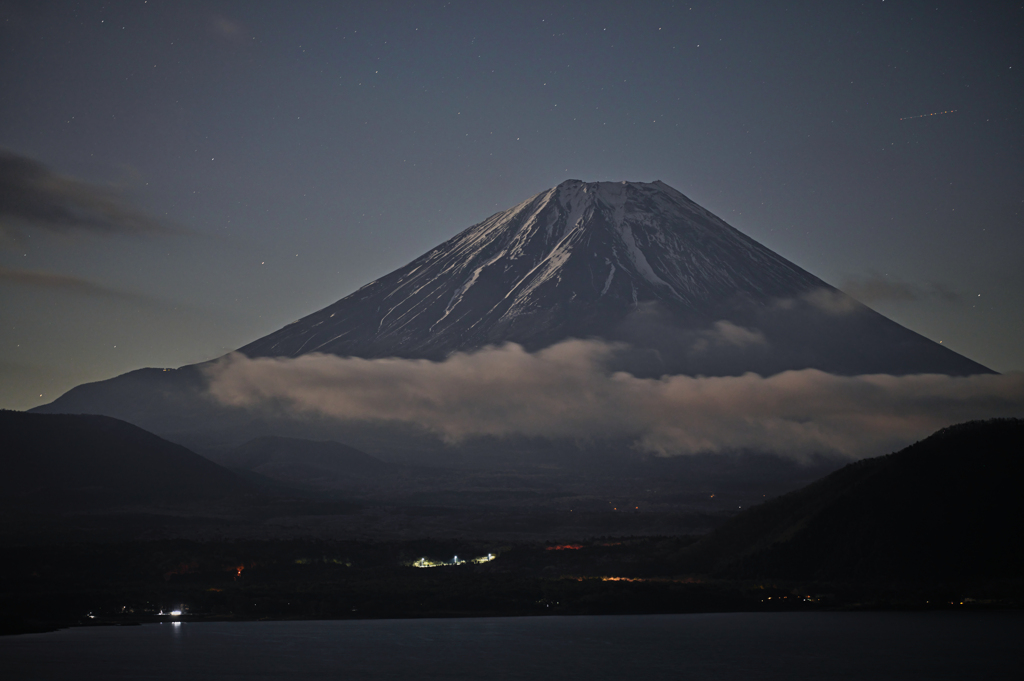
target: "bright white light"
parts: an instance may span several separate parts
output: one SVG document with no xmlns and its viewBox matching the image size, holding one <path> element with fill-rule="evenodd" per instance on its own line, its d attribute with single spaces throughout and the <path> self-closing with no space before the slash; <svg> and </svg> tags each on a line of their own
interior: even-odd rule
<svg viewBox="0 0 1024 681">
<path fill-rule="evenodd" d="M 179 616 L 183 613 L 182 612 L 181 610 L 172 610 L 174 611 L 170 611 L 169 615 L 174 616 Z"/>
</svg>

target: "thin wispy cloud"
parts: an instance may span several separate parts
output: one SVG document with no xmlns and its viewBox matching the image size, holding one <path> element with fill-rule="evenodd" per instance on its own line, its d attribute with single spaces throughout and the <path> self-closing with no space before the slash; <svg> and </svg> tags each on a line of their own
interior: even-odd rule
<svg viewBox="0 0 1024 681">
<path fill-rule="evenodd" d="M 16 269 L 0 266 L 0 284 L 5 284 L 37 288 L 73 294 L 137 303 L 154 304 L 158 302 L 143 295 L 111 288 L 86 279 L 74 276 L 50 272 Z"/>
<path fill-rule="evenodd" d="M 843 290 L 856 299 L 867 304 L 891 301 L 918 301 L 933 299 L 954 302 L 961 298 L 957 293 L 940 284 L 932 284 L 925 286 L 919 285 L 882 275 L 875 271 L 865 276 L 845 278 L 842 284 Z"/>
<path fill-rule="evenodd" d="M 0 150 L 0 237 L 10 239 L 17 238 L 25 228 L 32 227 L 56 233 L 133 234 L 160 234 L 180 231 L 134 208 L 112 189 L 54 173 L 44 165 L 32 159 L 4 150 Z"/>
<path fill-rule="evenodd" d="M 242 45 L 252 38 L 251 32 L 247 30 L 245 26 L 235 19 L 219 14 L 214 14 L 209 21 L 209 25 L 214 34 L 227 41 L 237 44 Z"/>
<path fill-rule="evenodd" d="M 454 442 L 477 436 L 519 435 L 581 439 L 629 437 L 638 448 L 667 455 L 745 450 L 774 453 L 799 459 L 818 454 L 837 454 L 855 458 L 886 454 L 949 424 L 972 419 L 1024 415 L 1024 374 L 966 376 L 916 375 L 839 376 L 816 370 L 788 371 L 772 376 L 697 377 L 678 375 L 647 379 L 605 369 L 617 347 L 600 341 L 569 340 L 532 354 L 514 343 L 451 356 L 444 361 L 346 358 L 314 354 L 293 358 L 250 358 L 233 353 L 207 369 L 213 399 L 240 408 L 280 410 L 291 416 L 327 417 L 345 421 L 398 422 L 417 425 Z"/>
<path fill-rule="evenodd" d="M 698 332 L 691 348 L 695 352 L 703 352 L 712 347 L 721 346 L 740 348 L 751 346 L 762 346 L 767 345 L 767 341 L 762 332 L 756 329 L 748 329 L 725 320 L 719 320 L 708 330 Z"/>
<path fill-rule="evenodd" d="M 864 310 L 863 304 L 849 295 L 840 290 L 829 288 L 817 288 L 797 297 L 775 299 L 774 304 L 776 308 L 790 310 L 808 305 L 812 308 L 831 315 L 841 316 Z"/>
</svg>

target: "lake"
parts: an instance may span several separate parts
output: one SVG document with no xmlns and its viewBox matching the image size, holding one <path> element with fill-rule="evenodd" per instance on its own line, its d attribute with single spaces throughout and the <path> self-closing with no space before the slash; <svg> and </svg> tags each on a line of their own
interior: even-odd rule
<svg viewBox="0 0 1024 681">
<path fill-rule="evenodd" d="M 588 679 L 687 679 L 720 681 L 770 679 L 1019 679 L 1024 659 L 1024 612 L 831 613 L 752 613 L 622 616 L 151 624 L 132 627 L 92 627 L 0 638 L 0 660 L 4 679 L 303 679 Z"/>
</svg>

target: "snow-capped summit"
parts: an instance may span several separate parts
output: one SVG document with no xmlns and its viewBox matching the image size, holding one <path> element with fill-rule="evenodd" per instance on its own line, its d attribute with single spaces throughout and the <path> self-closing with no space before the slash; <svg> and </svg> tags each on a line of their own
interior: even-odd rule
<svg viewBox="0 0 1024 681">
<path fill-rule="evenodd" d="M 722 302 L 742 295 L 766 304 L 772 299 L 796 296 L 826 284 L 758 244 L 663 183 L 599 182 L 569 180 L 466 230 L 403 267 L 367 285 L 342 300 L 240 349 L 249 356 L 292 356 L 312 352 L 362 356 L 435 356 L 504 341 L 515 341 L 532 348 L 567 337 L 606 336 L 608 330 L 644 302 L 657 301 L 688 315 L 715 321 Z"/>
<path fill-rule="evenodd" d="M 880 316 L 732 227 L 663 182 L 585 182 L 570 179 L 468 229 L 406 265 L 333 304 L 239 349 L 248 356 L 294 356 L 316 352 L 369 358 L 389 356 L 439 359 L 451 353 L 512 341 L 534 350 L 568 338 L 599 338 L 621 341 L 647 353 L 645 373 L 677 372 L 734 374 L 752 370 L 762 373 L 809 367 L 844 373 L 975 373 L 986 369 Z"/>
</svg>

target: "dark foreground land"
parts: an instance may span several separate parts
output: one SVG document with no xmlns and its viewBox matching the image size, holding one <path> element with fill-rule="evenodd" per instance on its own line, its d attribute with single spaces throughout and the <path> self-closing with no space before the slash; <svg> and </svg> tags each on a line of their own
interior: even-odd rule
<svg viewBox="0 0 1024 681">
<path fill-rule="evenodd" d="M 898 453 L 854 463 L 798 490 L 731 513 L 709 513 L 686 501 L 671 507 L 668 495 L 649 499 L 649 511 L 619 509 L 615 500 L 598 498 L 595 487 L 547 495 L 521 490 L 506 498 L 492 490 L 469 493 L 465 485 L 423 503 L 390 504 L 270 497 L 242 480 L 221 497 L 204 487 L 189 488 L 189 496 L 147 506 L 137 491 L 145 483 L 151 497 L 167 494 L 161 472 L 191 465 L 202 474 L 206 461 L 111 422 L 126 454 L 150 446 L 149 468 L 126 469 L 117 447 L 95 440 L 114 469 L 134 476 L 115 508 L 104 504 L 125 485 L 112 485 L 56 443 L 46 451 L 36 446 L 33 466 L 20 475 L 38 486 L 8 484 L 8 496 L 23 499 L 0 510 L 0 633 L 20 633 L 80 625 L 127 624 L 173 620 L 224 620 L 672 613 L 820 609 L 1024 608 L 1024 420 L 997 420 L 950 427 Z M 54 462 L 81 469 L 46 489 L 37 483 L 58 479 L 46 467 Z M 62 507 L 56 502 L 72 491 L 79 496 Z"/>
<path fill-rule="evenodd" d="M 260 541 L 204 543 L 180 540 L 114 544 L 24 548 L 10 553 L 0 569 L 2 633 L 42 631 L 69 626 L 126 625 L 163 621 L 389 618 L 719 612 L 842 609 L 967 609 L 1024 607 L 1024 580 L 1012 578 L 941 582 L 796 580 L 697 575 L 685 571 L 694 565 L 690 553 L 696 540 L 688 537 L 600 538 L 568 545 L 546 544 L 502 545 L 486 542 L 440 541 L 380 542 Z M 452 563 L 457 555 L 459 563 L 416 568 L 416 561 Z"/>
</svg>

